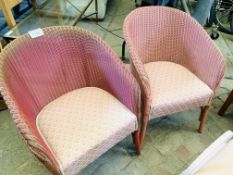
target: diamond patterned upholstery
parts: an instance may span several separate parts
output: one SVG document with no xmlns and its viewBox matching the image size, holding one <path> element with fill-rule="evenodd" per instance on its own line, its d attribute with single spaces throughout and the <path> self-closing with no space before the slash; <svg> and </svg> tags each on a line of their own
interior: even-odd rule
<svg viewBox="0 0 233 175">
<path fill-rule="evenodd" d="M 152 107 L 151 118 L 162 116 L 189 109 L 189 108 L 207 105 L 213 95 L 213 91 L 204 83 L 196 76 L 186 68 L 178 64 L 170 62 L 164 61 L 160 61 L 156 62 L 151 62 L 143 65 L 148 76 L 151 87 Z"/>
<path fill-rule="evenodd" d="M 114 97 L 109 93 L 101 89 L 93 87 L 86 87 L 80 89 L 74 90 L 59 97 L 45 106 L 37 116 L 37 127 L 46 142 L 53 152 L 59 163 L 60 168 L 64 174 L 75 174 L 113 146 L 128 135 L 137 129 L 137 118 L 133 113 Z"/>
</svg>

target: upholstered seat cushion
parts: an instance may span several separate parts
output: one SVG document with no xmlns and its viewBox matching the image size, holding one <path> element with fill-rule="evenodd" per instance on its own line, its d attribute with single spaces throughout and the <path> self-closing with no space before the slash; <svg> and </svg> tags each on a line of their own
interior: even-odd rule
<svg viewBox="0 0 233 175">
<path fill-rule="evenodd" d="M 230 140 L 229 143 L 225 144 L 227 145 L 223 147 L 220 152 L 218 152 L 216 156 L 215 156 L 203 167 L 194 175 L 232 175 L 233 173 L 233 168 L 232 164 L 233 160 L 233 140 Z"/>
<path fill-rule="evenodd" d="M 149 78 L 151 89 L 152 107 L 151 114 L 151 118 L 162 116 L 185 110 L 190 108 L 200 106 L 204 106 L 208 104 L 213 94 L 213 92 L 209 87 L 190 71 L 181 65 L 170 62 L 162 61 L 152 62 L 144 64 L 144 68 Z"/>
<path fill-rule="evenodd" d="M 56 99 L 43 108 L 37 117 L 37 125 L 38 129 L 55 156 L 64 174 L 75 174 L 94 160 L 122 139 L 137 129 L 137 120 L 135 115 L 112 95 L 101 89 L 93 87 L 87 87 L 72 91 Z"/>
</svg>

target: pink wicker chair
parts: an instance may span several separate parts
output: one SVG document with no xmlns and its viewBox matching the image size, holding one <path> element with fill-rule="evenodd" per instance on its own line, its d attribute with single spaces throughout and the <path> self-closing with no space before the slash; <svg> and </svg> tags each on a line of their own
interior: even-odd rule
<svg viewBox="0 0 233 175">
<path fill-rule="evenodd" d="M 201 107 L 200 124 L 198 131 L 202 132 L 208 113 L 212 99 L 219 84 L 224 75 L 225 66 L 224 59 L 222 55 L 208 35 L 200 25 L 191 17 L 185 13 L 176 9 L 165 7 L 143 7 L 132 11 L 126 18 L 124 24 L 124 35 L 129 51 L 134 73 L 138 80 L 141 86 L 143 99 L 143 118 L 141 131 L 141 146 L 144 138 L 148 121 L 150 119 L 175 113 L 195 107 Z"/>
<path fill-rule="evenodd" d="M 136 146 L 136 153 L 140 154 L 139 132 L 137 131 L 140 109 L 140 88 L 136 81 L 117 56 L 100 38 L 93 34 L 77 27 L 52 27 L 43 29 L 45 35 L 32 39 L 28 33 L 15 40 L 6 47 L 1 55 L 0 72 L 0 90 L 9 108 L 15 122 L 26 143 L 37 158 L 43 162 L 53 174 L 75 174 L 85 167 L 129 134 L 132 133 L 133 139 Z"/>
</svg>

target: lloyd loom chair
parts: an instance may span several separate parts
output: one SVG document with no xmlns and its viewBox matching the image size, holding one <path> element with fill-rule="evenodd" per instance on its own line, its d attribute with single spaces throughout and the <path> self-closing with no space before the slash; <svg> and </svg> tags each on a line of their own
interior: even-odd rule
<svg viewBox="0 0 233 175">
<path fill-rule="evenodd" d="M 44 35 L 33 39 L 27 34 L 17 39 L 8 45 L 1 54 L 0 75 L 0 84 L 1 92 L 6 101 L 15 122 L 26 143 L 34 154 L 40 160 L 55 174 L 75 174 L 85 167 L 121 140 L 131 133 L 135 144 L 137 154 L 140 154 L 139 135 L 137 130 L 138 124 L 138 118 L 140 111 L 140 88 L 136 81 L 117 56 L 100 38 L 93 34 L 82 29 L 73 27 L 52 27 L 43 29 Z"/>
<path fill-rule="evenodd" d="M 124 34 L 127 45 L 129 49 L 130 57 L 133 67 L 133 71 L 141 86 L 143 99 L 143 114 L 141 138 L 142 145 L 147 125 L 149 119 L 168 115 L 195 107 L 201 107 L 200 124 L 198 131 L 201 133 L 206 120 L 213 96 L 223 77 L 225 68 L 224 59 L 222 55 L 208 35 L 200 25 L 191 17 L 185 13 L 176 9 L 165 7 L 143 7 L 132 11 L 126 18 L 124 24 Z"/>
</svg>

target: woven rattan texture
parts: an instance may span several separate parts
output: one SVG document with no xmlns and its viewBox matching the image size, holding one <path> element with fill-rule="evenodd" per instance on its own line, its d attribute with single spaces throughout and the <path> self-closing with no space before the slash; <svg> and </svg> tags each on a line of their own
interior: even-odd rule
<svg viewBox="0 0 233 175">
<path fill-rule="evenodd" d="M 224 75 L 225 65 L 222 54 L 208 35 L 200 25 L 189 15 L 179 10 L 167 7 L 155 6 L 153 7 L 147 7 L 139 8 L 131 12 L 126 18 L 124 22 L 124 35 L 128 48 L 129 48 L 130 58 L 134 68 L 134 72 L 141 86 L 144 101 L 143 104 L 143 119 L 141 139 L 143 141 L 150 112 L 151 106 L 151 89 L 148 76 L 144 69 L 144 64 L 157 61 L 170 61 L 182 65 L 192 72 L 201 80 L 205 83 L 215 92 L 221 81 Z"/>
<path fill-rule="evenodd" d="M 0 90 L 9 108 L 15 122 L 26 143 L 34 154 L 54 173 L 59 174 L 60 172 L 56 159 L 41 137 L 36 126 L 36 116 L 44 106 L 58 97 L 74 89 L 90 86 L 98 87 L 107 91 L 114 96 L 137 116 L 139 116 L 140 110 L 140 90 L 136 81 L 124 66 L 113 51 L 108 47 L 104 41 L 97 36 L 83 29 L 75 27 L 62 27 L 58 26 L 43 29 L 44 35 L 33 39 L 27 34 L 22 36 L 11 43 L 6 47 L 0 57 Z"/>
<path fill-rule="evenodd" d="M 37 126 L 39 130 L 58 160 L 61 168 L 65 174 L 75 174 L 88 165 L 124 138 L 137 130 L 137 118 L 133 113 L 109 93 L 101 89 L 93 87 L 86 87 L 84 88 L 76 89 L 59 97 L 44 107 L 38 115 L 37 120 Z"/>
</svg>

